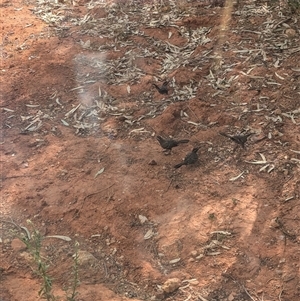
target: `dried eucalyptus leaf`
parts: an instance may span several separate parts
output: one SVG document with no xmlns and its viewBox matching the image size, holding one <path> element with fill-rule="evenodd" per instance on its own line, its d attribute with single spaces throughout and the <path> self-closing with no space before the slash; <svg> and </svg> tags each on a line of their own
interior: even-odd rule
<svg viewBox="0 0 300 301">
<path fill-rule="evenodd" d="M 14 112 L 14 110 L 7 108 L 3 108 L 4 111 L 10 112 Z M 22 117 L 22 116 L 21 115 L 21 117 Z"/>
<path fill-rule="evenodd" d="M 143 216 L 144 215 L 139 215 L 138 217 L 140 221 L 141 224 L 143 224 L 148 221 L 147 217 Z"/>
<path fill-rule="evenodd" d="M 152 229 L 149 229 L 144 236 L 144 240 L 147 240 L 154 236 L 154 233 Z"/>
<path fill-rule="evenodd" d="M 62 125 L 69 126 L 69 123 L 67 122 L 63 119 L 61 119 L 61 122 L 64 124 Z"/>
<path fill-rule="evenodd" d="M 244 171 L 237 176 L 230 179 L 228 180 L 231 181 L 235 181 L 241 177 L 244 173 Z"/>
<path fill-rule="evenodd" d="M 95 175 L 94 178 L 96 178 L 96 177 L 104 172 L 105 168 L 101 168 Z"/>
<path fill-rule="evenodd" d="M 31 108 L 35 108 L 41 106 L 39 104 L 35 105 L 31 104 L 26 104 L 26 106 Z"/>
<path fill-rule="evenodd" d="M 51 236 L 46 236 L 46 238 L 57 238 L 65 241 L 69 241 L 73 240 L 69 237 L 60 235 L 49 235 Z"/>
</svg>

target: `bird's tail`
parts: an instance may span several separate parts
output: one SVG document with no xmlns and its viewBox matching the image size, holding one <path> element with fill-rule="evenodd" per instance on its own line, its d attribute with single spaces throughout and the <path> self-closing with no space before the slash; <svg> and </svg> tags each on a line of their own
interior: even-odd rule
<svg viewBox="0 0 300 301">
<path fill-rule="evenodd" d="M 160 88 L 160 87 L 154 83 L 153 82 L 153 85 L 159 92 Z"/>
<path fill-rule="evenodd" d="M 182 144 L 187 143 L 190 141 L 188 139 L 185 139 L 177 141 L 178 144 Z"/>
<path fill-rule="evenodd" d="M 219 132 L 219 134 L 225 137 L 230 138 L 231 138 L 231 136 L 225 133 L 221 132 Z"/>
<path fill-rule="evenodd" d="M 174 166 L 175 169 L 179 168 L 183 165 L 185 164 L 182 162 Z"/>
<path fill-rule="evenodd" d="M 156 138 L 159 142 L 163 141 L 164 140 L 163 137 L 158 135 Z"/>
</svg>

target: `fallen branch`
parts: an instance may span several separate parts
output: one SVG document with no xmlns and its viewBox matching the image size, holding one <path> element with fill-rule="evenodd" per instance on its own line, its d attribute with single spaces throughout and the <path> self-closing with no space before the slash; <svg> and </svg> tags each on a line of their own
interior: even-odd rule
<svg viewBox="0 0 300 301">
<path fill-rule="evenodd" d="M 92 196 L 100 193 L 110 188 L 116 184 L 114 182 L 113 184 L 99 191 L 89 194 L 88 195 L 84 197 L 80 210 L 83 208 L 84 203 L 86 199 Z"/>
</svg>

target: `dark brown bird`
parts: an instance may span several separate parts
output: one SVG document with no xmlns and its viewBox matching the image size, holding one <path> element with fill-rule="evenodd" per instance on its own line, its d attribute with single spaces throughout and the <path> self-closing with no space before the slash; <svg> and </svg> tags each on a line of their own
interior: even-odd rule
<svg viewBox="0 0 300 301">
<path fill-rule="evenodd" d="M 244 148 L 245 143 L 246 143 L 249 136 L 253 134 L 254 133 L 249 133 L 245 135 L 236 135 L 232 136 L 225 133 L 220 132 L 220 135 L 224 136 L 231 139 L 231 140 L 240 145 Z"/>
<path fill-rule="evenodd" d="M 184 165 L 190 165 L 196 163 L 198 159 L 198 155 L 197 153 L 200 147 L 196 147 L 194 148 L 193 148 L 192 152 L 188 153 L 184 159 L 183 162 L 180 163 L 174 166 L 175 169 L 179 168 Z"/>
<path fill-rule="evenodd" d="M 168 86 L 167 88 L 168 83 L 169 82 L 165 81 L 160 88 L 158 85 L 154 84 L 153 85 L 158 91 L 160 94 L 168 94 Z"/>
<path fill-rule="evenodd" d="M 157 139 L 159 143 L 163 149 L 171 151 L 172 148 L 178 146 L 180 144 L 187 143 L 190 141 L 187 139 L 180 140 L 176 140 L 169 138 L 163 138 L 163 137 L 158 135 L 157 138 Z"/>
</svg>

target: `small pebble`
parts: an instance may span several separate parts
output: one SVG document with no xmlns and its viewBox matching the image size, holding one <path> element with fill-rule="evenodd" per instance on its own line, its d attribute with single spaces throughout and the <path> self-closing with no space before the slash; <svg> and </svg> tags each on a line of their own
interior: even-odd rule
<svg viewBox="0 0 300 301">
<path fill-rule="evenodd" d="M 286 30 L 285 33 L 288 37 L 292 38 L 296 36 L 297 34 L 295 30 L 291 28 L 290 28 Z"/>
<path fill-rule="evenodd" d="M 25 243 L 19 239 L 17 238 L 16 238 L 12 240 L 11 245 L 11 246 L 13 250 L 18 252 L 19 251 L 23 251 L 27 249 L 27 247 Z"/>
<path fill-rule="evenodd" d="M 157 162 L 155 160 L 151 160 L 148 164 L 149 165 L 157 165 Z"/>
<path fill-rule="evenodd" d="M 175 291 L 180 287 L 181 281 L 179 278 L 171 278 L 167 280 L 162 286 L 162 290 L 166 293 L 171 293 Z"/>
<path fill-rule="evenodd" d="M 199 253 L 195 250 L 194 249 L 191 253 L 192 258 L 193 257 L 196 257 L 198 254 Z"/>
</svg>

